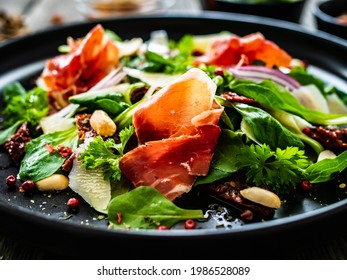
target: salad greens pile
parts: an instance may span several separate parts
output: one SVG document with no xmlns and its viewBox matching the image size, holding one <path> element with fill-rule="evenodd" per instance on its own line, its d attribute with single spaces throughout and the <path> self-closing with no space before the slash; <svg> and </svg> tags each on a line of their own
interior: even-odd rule
<svg viewBox="0 0 347 280">
<path fill-rule="evenodd" d="M 115 228 L 154 229 L 160 226 L 172 227 L 180 221 L 203 218 L 203 209 L 182 209 L 155 188 L 146 185 L 135 187 L 124 175 L 119 165 L 121 158 L 135 147 L 136 132 L 132 122 L 134 114 L 139 105 L 150 99 L 156 92 L 192 68 L 200 68 L 217 85 L 213 100 L 224 108 L 218 124 L 221 130 L 207 176 L 198 176 L 192 188 L 200 188 L 226 182 L 236 174 L 243 174 L 247 185 L 267 189 L 282 200 L 289 199 L 303 181 L 309 181 L 314 188 L 317 183 L 329 182 L 347 169 L 346 138 L 334 138 L 344 149 L 332 150 L 323 137 L 314 137 L 306 132 L 320 127 L 329 130 L 342 132 L 347 122 L 347 94 L 310 73 L 305 64 L 289 67 L 273 67 L 271 74 L 266 70 L 263 61 L 257 59 L 251 67 L 261 79 L 254 80 L 252 75 L 237 76 L 232 70 L 236 65 L 222 66 L 211 63 L 195 64 L 195 58 L 208 49 L 209 44 L 217 39 L 235 36 L 227 32 L 197 36 L 188 34 L 176 41 L 168 38 L 166 33 L 161 31 L 160 40 L 153 34 L 149 41 L 138 44 L 134 51 L 120 56 L 116 72 L 117 82 L 100 86 L 101 82 L 85 91 L 69 97 L 67 106 L 52 111 L 51 90 L 40 81 L 33 89 L 26 90 L 17 82 L 4 87 L 3 96 L 6 105 L 2 113 L 4 120 L 0 134 L 0 145 L 4 146 L 11 141 L 16 144 L 14 136 L 23 123 L 29 124 L 32 139 L 25 144 L 24 155 L 19 164 L 18 180 L 37 182 L 56 174 L 62 174 L 70 179 L 70 188 L 84 198 L 96 211 L 107 214 L 111 226 Z M 118 131 L 112 136 L 99 135 L 89 127 L 89 131 L 80 126 L 89 125 L 90 116 L 97 110 L 102 110 L 116 126 Z M 125 41 L 108 29 L 104 35 L 121 49 L 135 42 Z M 72 53 L 70 46 L 60 46 L 60 50 L 66 54 Z M 328 158 L 319 158 L 327 150 L 331 152 Z M 80 116 L 87 117 L 78 124 Z M 66 168 L 67 163 L 72 164 L 72 169 Z M 92 131 L 91 137 L 86 135 Z"/>
</svg>

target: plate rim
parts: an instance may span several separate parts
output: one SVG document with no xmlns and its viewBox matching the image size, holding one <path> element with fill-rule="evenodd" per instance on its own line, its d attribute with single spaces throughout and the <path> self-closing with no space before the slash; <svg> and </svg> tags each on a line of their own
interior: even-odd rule
<svg viewBox="0 0 347 280">
<path fill-rule="evenodd" d="M 248 224 L 239 228 L 222 230 L 208 229 L 201 229 L 193 231 L 180 230 L 158 231 L 147 230 L 113 231 L 106 229 L 66 222 L 34 212 L 21 206 L 12 207 L 8 207 L 5 200 L 0 199 L 0 213 L 6 213 L 12 216 L 22 216 L 17 218 L 32 222 L 37 225 L 57 230 L 61 230 L 65 232 L 108 237 L 113 237 L 156 238 L 210 238 L 214 236 L 243 237 L 258 233 L 278 232 L 304 224 L 316 222 L 322 218 L 339 214 L 347 210 L 347 199 L 342 200 L 312 211 L 293 215 L 293 216 L 270 220 L 263 223 L 259 222 L 252 224 Z M 152 19 L 181 20 L 188 20 L 192 19 L 199 20 L 220 20 L 244 22 L 256 25 L 259 24 L 275 28 L 281 30 L 285 29 L 295 33 L 300 33 L 306 36 L 327 41 L 347 49 L 347 41 L 320 31 L 314 32 L 306 29 L 299 24 L 273 19 L 250 15 L 246 17 L 243 15 L 226 12 L 216 12 L 204 11 L 195 15 L 146 15 L 138 17 L 134 16 L 119 17 L 87 22 L 82 22 L 70 23 L 63 26 L 52 27 L 8 41 L 4 43 L 0 44 L 0 52 L 4 48 L 39 37 L 45 36 L 45 34 L 54 32 L 58 30 L 61 32 L 80 27 L 94 26 L 95 23 L 108 24 L 115 22 L 131 20 L 148 20 Z M 11 210 L 17 210 L 19 213 L 11 213 Z M 81 231 L 81 228 L 86 229 L 86 231 Z"/>
</svg>

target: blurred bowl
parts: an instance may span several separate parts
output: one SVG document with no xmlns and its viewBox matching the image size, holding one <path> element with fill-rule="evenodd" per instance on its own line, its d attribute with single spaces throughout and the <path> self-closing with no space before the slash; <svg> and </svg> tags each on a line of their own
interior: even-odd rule
<svg viewBox="0 0 347 280">
<path fill-rule="evenodd" d="M 347 0 L 332 0 L 328 1 L 325 1 L 317 3 L 313 10 L 313 14 L 316 22 L 317 28 L 322 31 L 338 36 L 342 38 L 347 39 Z"/>
<path fill-rule="evenodd" d="M 135 16 L 148 14 L 163 13 L 165 12 L 174 5 L 176 0 L 75 0 L 77 10 L 88 19 L 94 20 L 99 19 L 122 16 Z"/>
<path fill-rule="evenodd" d="M 296 23 L 299 23 L 301 18 L 302 12 L 307 0 L 201 0 L 202 7 L 206 10 L 219 11 L 229 12 L 236 13 L 248 14 L 272 18 L 288 21 Z"/>
</svg>

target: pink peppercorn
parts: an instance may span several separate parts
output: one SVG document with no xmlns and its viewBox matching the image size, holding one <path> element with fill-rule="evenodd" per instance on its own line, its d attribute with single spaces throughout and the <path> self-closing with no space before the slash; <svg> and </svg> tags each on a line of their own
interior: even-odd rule
<svg viewBox="0 0 347 280">
<path fill-rule="evenodd" d="M 157 227 L 157 230 L 168 230 L 169 228 L 168 227 L 164 225 L 161 225 Z"/>
<path fill-rule="evenodd" d="M 224 76 L 224 72 L 222 68 L 217 68 L 214 72 L 215 75 L 223 77 Z"/>
<path fill-rule="evenodd" d="M 28 180 L 24 182 L 23 182 L 21 186 L 21 188 L 25 191 L 23 192 L 29 193 L 33 192 L 36 189 L 35 184 L 33 181 Z"/>
<path fill-rule="evenodd" d="M 307 180 L 303 180 L 301 183 L 301 188 L 305 191 L 310 191 L 312 188 L 312 184 L 311 182 Z"/>
<path fill-rule="evenodd" d="M 186 220 L 185 223 L 185 229 L 189 230 L 191 229 L 195 229 L 197 225 L 195 221 L 190 219 L 188 220 Z"/>
<path fill-rule="evenodd" d="M 79 204 L 79 203 L 78 199 L 74 198 L 70 198 L 67 203 L 67 205 L 70 209 L 74 210 L 78 208 Z"/>
<path fill-rule="evenodd" d="M 16 180 L 15 176 L 11 175 L 9 175 L 6 179 L 6 183 L 9 188 L 14 188 L 16 184 Z"/>
</svg>

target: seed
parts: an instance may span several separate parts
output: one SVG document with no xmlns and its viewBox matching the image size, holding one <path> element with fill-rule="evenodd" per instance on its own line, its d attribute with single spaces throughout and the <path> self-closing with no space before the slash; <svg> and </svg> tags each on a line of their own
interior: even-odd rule
<svg viewBox="0 0 347 280">
<path fill-rule="evenodd" d="M 310 191 L 312 189 L 312 185 L 310 181 L 306 180 L 303 180 L 301 183 L 301 188 L 305 191 Z"/>
<path fill-rule="evenodd" d="M 157 227 L 157 230 L 168 230 L 169 228 L 168 227 L 164 225 L 161 225 Z"/>
<path fill-rule="evenodd" d="M 107 137 L 115 134 L 117 128 L 116 125 L 106 112 L 102 110 L 95 110 L 91 116 L 90 119 L 90 125 L 99 135 Z"/>
<path fill-rule="evenodd" d="M 214 72 L 215 75 L 223 77 L 224 76 L 224 72 L 222 68 L 217 68 Z"/>
<path fill-rule="evenodd" d="M 191 219 L 189 219 L 185 221 L 185 229 L 189 230 L 194 229 L 195 229 L 197 225 L 195 221 Z"/>
<path fill-rule="evenodd" d="M 70 198 L 67 203 L 67 205 L 70 209 L 74 209 L 73 210 L 78 208 L 79 204 L 79 203 L 78 199 L 74 198 Z"/>
<path fill-rule="evenodd" d="M 34 191 L 36 187 L 34 182 L 29 180 L 28 180 L 24 182 L 23 182 L 21 186 L 22 189 L 27 193 L 33 192 Z"/>
<path fill-rule="evenodd" d="M 16 179 L 13 175 L 9 175 L 6 179 L 6 183 L 8 187 L 13 188 L 14 188 L 16 183 Z"/>
</svg>

